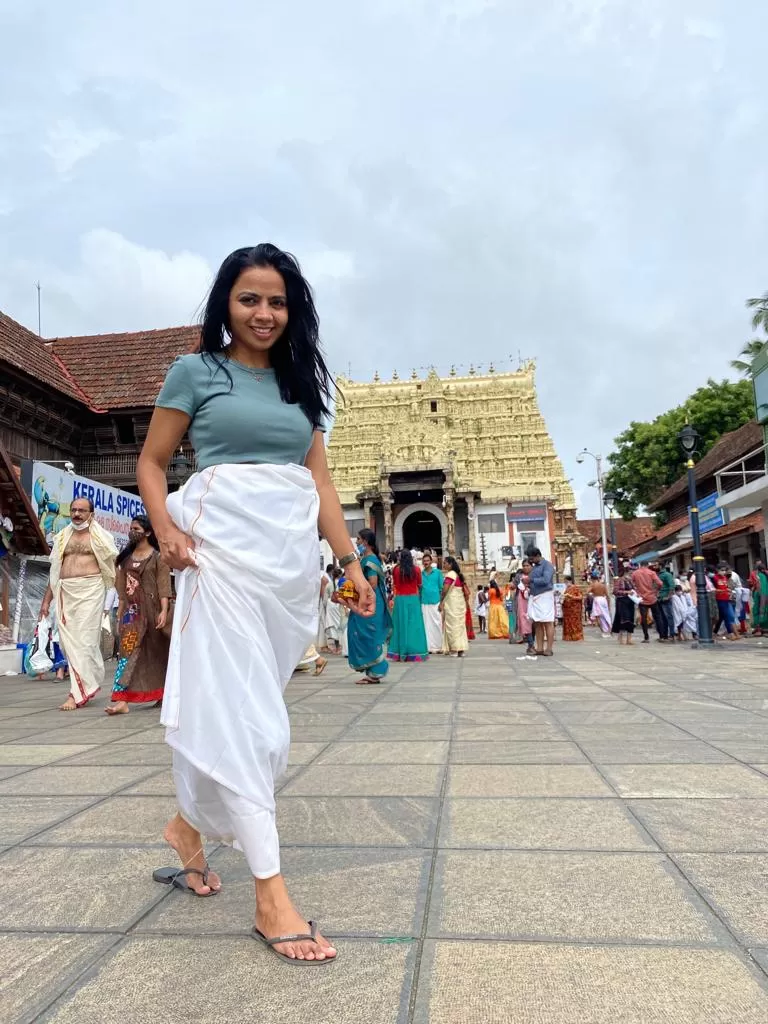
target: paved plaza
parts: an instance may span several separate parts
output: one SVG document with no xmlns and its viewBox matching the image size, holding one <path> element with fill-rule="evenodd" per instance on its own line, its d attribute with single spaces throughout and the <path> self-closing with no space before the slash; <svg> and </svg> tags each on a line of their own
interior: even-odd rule
<svg viewBox="0 0 768 1024">
<path fill-rule="evenodd" d="M 211 848 L 210 861 L 223 876 L 224 892 L 213 899 L 198 899 L 152 882 L 153 867 L 175 863 L 162 844 L 161 829 L 174 808 L 167 747 L 154 709 L 108 720 L 102 697 L 94 707 L 66 715 L 54 709 L 65 696 L 62 684 L 0 678 L 0 1021 L 69 1024 L 235 1024 L 619 1024 L 766 1024 L 768 1013 L 768 823 L 768 649 L 752 641 L 708 652 L 655 644 L 627 649 L 594 638 L 581 645 L 557 644 L 554 659 L 523 659 L 519 646 L 477 641 L 464 661 L 436 658 L 426 665 L 393 666 L 386 685 L 361 687 L 339 659 L 318 679 L 299 674 L 286 690 L 293 726 L 292 763 L 278 798 L 284 869 L 299 908 L 336 941 L 340 961 L 325 968 L 298 968 L 281 963 L 251 939 L 252 885 L 243 859 L 228 848 Z"/>
</svg>

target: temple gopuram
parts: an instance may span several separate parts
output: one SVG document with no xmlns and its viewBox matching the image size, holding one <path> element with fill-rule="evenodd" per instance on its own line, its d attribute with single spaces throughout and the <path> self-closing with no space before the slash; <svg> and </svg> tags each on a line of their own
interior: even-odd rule
<svg viewBox="0 0 768 1024">
<path fill-rule="evenodd" d="M 344 398 L 339 402 L 328 448 L 329 463 L 352 535 L 364 525 L 375 530 L 380 549 L 390 551 L 403 546 L 433 549 L 440 553 L 453 553 L 477 569 L 506 568 L 530 546 L 536 546 L 555 563 L 561 575 L 571 564 L 579 571 L 584 568 L 585 540 L 577 531 L 575 499 L 537 403 L 534 361 L 527 361 L 515 372 L 478 374 L 439 376 L 433 368 L 423 379 L 414 371 L 409 380 L 394 378 L 363 383 L 340 377 L 337 382 Z"/>
</svg>

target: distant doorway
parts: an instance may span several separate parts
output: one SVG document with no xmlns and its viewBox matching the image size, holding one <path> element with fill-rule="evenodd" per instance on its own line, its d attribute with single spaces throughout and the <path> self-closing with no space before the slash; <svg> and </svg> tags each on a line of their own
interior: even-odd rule
<svg viewBox="0 0 768 1024">
<path fill-rule="evenodd" d="M 423 550 L 429 548 L 433 550 L 438 554 L 442 554 L 442 531 L 441 524 L 437 516 L 430 512 L 419 510 L 408 515 L 403 524 L 403 546 L 410 549 L 416 548 Z"/>
</svg>

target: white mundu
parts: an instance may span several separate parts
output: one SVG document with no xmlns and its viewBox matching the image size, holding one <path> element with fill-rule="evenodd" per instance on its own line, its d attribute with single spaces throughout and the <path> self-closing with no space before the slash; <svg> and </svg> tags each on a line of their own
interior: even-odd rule
<svg viewBox="0 0 768 1024">
<path fill-rule="evenodd" d="M 254 877 L 267 879 L 280 872 L 279 844 L 275 821 L 274 785 L 287 764 L 290 739 L 289 722 L 283 696 L 285 685 L 314 637 L 317 626 L 317 538 L 318 496 L 310 471 L 297 465 L 223 464 L 204 469 L 168 498 L 168 510 L 175 523 L 195 540 L 195 566 L 177 576 L 177 600 L 162 715 L 168 744 L 173 748 L 173 768 L 180 814 L 207 837 L 227 842 L 243 850 Z"/>
</svg>

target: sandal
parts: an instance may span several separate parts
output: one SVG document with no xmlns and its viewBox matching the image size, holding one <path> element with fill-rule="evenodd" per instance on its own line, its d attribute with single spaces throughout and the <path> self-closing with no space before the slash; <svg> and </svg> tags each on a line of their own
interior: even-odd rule
<svg viewBox="0 0 768 1024">
<path fill-rule="evenodd" d="M 322 960 L 307 960 L 296 958 L 292 958 L 276 950 L 274 946 L 285 942 L 306 941 L 316 941 L 318 927 L 316 922 L 309 921 L 310 933 L 306 934 L 294 934 L 267 939 L 254 925 L 251 933 L 251 937 L 263 944 L 276 956 L 290 964 L 304 966 L 320 966 L 332 963 L 339 957 L 327 957 Z"/>
<path fill-rule="evenodd" d="M 203 872 L 195 868 L 179 869 L 172 867 L 161 868 L 153 871 L 153 879 L 162 884 L 169 884 L 176 888 L 202 898 L 216 895 L 221 891 L 211 888 L 207 894 L 199 893 L 188 884 L 184 876 L 191 874 L 196 874 L 201 876 L 204 885 L 208 886 L 209 868 L 207 865 Z"/>
<path fill-rule="evenodd" d="M 376 685 L 380 684 L 381 680 L 366 676 L 361 679 L 356 681 L 356 685 Z"/>
<path fill-rule="evenodd" d="M 316 660 L 314 672 L 314 676 L 320 676 L 324 671 L 328 664 L 327 659 L 319 656 Z"/>
</svg>

